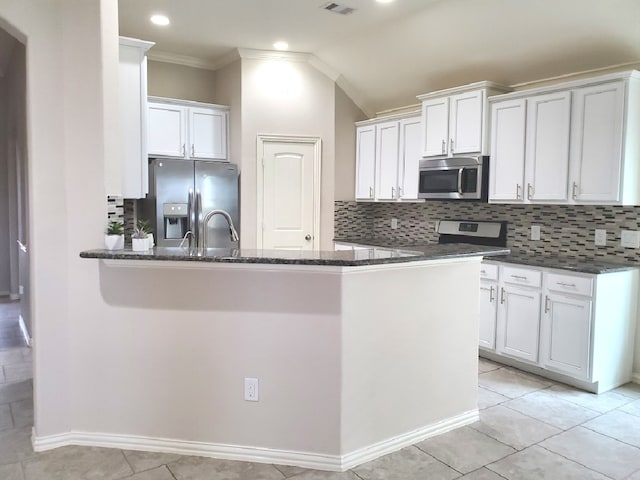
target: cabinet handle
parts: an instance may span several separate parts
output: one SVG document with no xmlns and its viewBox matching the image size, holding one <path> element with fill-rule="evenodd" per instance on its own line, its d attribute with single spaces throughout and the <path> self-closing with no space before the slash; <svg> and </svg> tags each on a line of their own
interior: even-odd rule
<svg viewBox="0 0 640 480">
<path fill-rule="evenodd" d="M 391 187 L 391 198 L 394 199 L 396 198 L 395 192 L 395 188 L 393 187 Z"/>
<path fill-rule="evenodd" d="M 558 282 L 558 285 L 566 287 L 570 287 L 575 288 L 576 286 L 576 284 L 570 283 Z"/>
<path fill-rule="evenodd" d="M 182 156 L 185 157 L 186 157 L 186 146 L 184 143 L 182 146 Z"/>
<path fill-rule="evenodd" d="M 491 304 L 495 299 L 494 294 L 494 287 L 492 286 L 490 286 L 490 296 L 489 300 Z"/>
<path fill-rule="evenodd" d="M 453 139 L 450 139 L 450 151 L 453 155 L 454 151 L 454 143 Z"/>
<path fill-rule="evenodd" d="M 504 304 L 505 300 L 504 295 L 504 287 L 501 287 L 501 294 L 500 303 L 503 304 Z"/>
<path fill-rule="evenodd" d="M 397 192 L 398 190 L 398 198 L 402 198 L 402 187 L 398 187 Z"/>
<path fill-rule="evenodd" d="M 544 313 L 548 313 L 549 311 L 549 300 L 550 300 L 548 296 L 545 296 L 545 302 Z"/>
<path fill-rule="evenodd" d="M 577 190 L 578 186 L 576 182 L 574 180 L 572 187 L 572 198 L 575 200 L 577 197 Z"/>
<path fill-rule="evenodd" d="M 529 182 L 527 185 L 527 197 L 530 201 L 532 197 L 533 188 L 531 184 Z"/>
<path fill-rule="evenodd" d="M 441 153 L 444 154 L 445 154 L 446 143 L 444 139 L 442 141 Z"/>
<path fill-rule="evenodd" d="M 517 184 L 516 187 L 516 199 L 521 199 L 521 188 L 520 184 Z"/>
<path fill-rule="evenodd" d="M 527 280 L 527 278 L 526 276 L 516 275 L 510 275 L 512 278 L 522 280 Z"/>
<path fill-rule="evenodd" d="M 373 198 L 373 187 L 371 187 L 369 188 L 370 192 L 369 197 L 372 198 Z"/>
<path fill-rule="evenodd" d="M 194 144 L 192 144 L 191 149 L 191 156 L 194 157 L 195 155 L 195 151 Z"/>
</svg>

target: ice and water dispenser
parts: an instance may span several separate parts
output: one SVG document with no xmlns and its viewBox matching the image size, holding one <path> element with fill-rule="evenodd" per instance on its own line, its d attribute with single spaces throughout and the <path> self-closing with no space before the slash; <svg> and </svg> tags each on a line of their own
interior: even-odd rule
<svg viewBox="0 0 640 480">
<path fill-rule="evenodd" d="M 186 233 L 188 228 L 188 209 L 186 203 L 165 203 L 163 206 L 163 214 L 164 236 L 165 239 L 182 239 Z"/>
</svg>

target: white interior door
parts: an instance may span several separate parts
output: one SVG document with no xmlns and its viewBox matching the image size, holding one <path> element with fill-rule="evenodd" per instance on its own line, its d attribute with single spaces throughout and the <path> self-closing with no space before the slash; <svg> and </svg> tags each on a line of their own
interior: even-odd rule
<svg viewBox="0 0 640 480">
<path fill-rule="evenodd" d="M 320 140 L 316 138 L 297 138 L 259 137 L 258 152 L 259 170 L 258 227 L 258 247 L 265 249 L 306 250 L 318 250 L 320 242 L 319 228 L 320 198 Z"/>
</svg>

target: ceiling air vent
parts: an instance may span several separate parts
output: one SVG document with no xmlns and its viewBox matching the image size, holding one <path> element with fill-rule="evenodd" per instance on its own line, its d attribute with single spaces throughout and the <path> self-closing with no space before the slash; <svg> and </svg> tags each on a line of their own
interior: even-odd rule
<svg viewBox="0 0 640 480">
<path fill-rule="evenodd" d="M 353 12 L 355 9 L 347 6 L 338 4 L 333 2 L 329 2 L 321 7 L 321 8 L 334 13 L 343 15 L 347 15 Z"/>
</svg>

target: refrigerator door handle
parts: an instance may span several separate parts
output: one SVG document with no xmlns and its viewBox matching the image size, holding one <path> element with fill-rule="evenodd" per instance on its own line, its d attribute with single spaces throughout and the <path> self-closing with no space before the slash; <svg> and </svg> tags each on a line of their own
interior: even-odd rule
<svg viewBox="0 0 640 480">
<path fill-rule="evenodd" d="M 206 247 L 203 243 L 204 228 L 205 228 L 202 224 L 203 219 L 202 204 L 202 198 L 200 190 L 196 190 L 195 198 L 196 202 L 196 229 L 195 236 L 197 240 L 196 244 L 197 248 L 202 248 L 206 250 Z"/>
<path fill-rule="evenodd" d="M 196 208 L 194 193 L 193 189 L 189 189 L 188 193 L 187 218 L 187 231 L 190 231 L 192 235 L 190 236 L 189 241 L 189 248 L 191 248 L 195 234 L 195 223 L 196 217 L 195 206 Z"/>
</svg>

